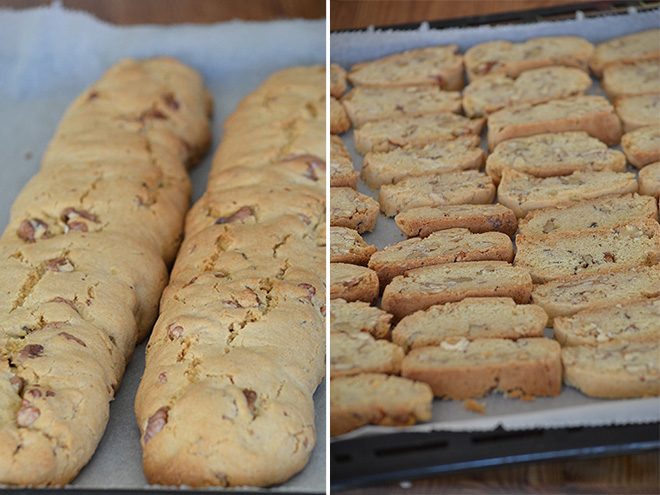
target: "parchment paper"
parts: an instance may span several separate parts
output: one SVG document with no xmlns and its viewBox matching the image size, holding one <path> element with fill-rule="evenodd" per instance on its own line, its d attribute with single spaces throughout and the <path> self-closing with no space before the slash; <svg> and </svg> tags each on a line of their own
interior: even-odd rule
<svg viewBox="0 0 660 495">
<path fill-rule="evenodd" d="M 55 4 L 51 7 L 19 11 L 0 10 L 0 228 L 4 229 L 8 221 L 10 207 L 19 191 L 38 169 L 41 157 L 64 111 L 74 98 L 113 64 L 125 57 L 173 56 L 201 72 L 214 98 L 213 139 L 212 151 L 191 174 L 195 201 L 205 189 L 213 152 L 220 142 L 222 123 L 242 98 L 252 91 L 273 72 L 291 65 L 325 64 L 325 21 L 286 20 L 265 23 L 236 21 L 207 25 L 143 26 L 117 27 L 102 22 L 85 13 L 69 11 Z M 136 350 L 115 400 L 111 405 L 110 422 L 97 452 L 72 485 L 77 488 L 109 488 L 140 489 L 148 487 L 142 471 L 139 432 L 133 412 L 134 397 L 144 366 L 144 342 Z M 325 387 L 322 383 L 315 395 L 317 442 L 307 467 L 288 482 L 269 490 L 325 493 L 326 427 Z"/>
<path fill-rule="evenodd" d="M 338 441 L 363 435 L 384 434 L 391 432 L 444 430 L 463 431 L 490 430 L 500 426 L 507 429 L 548 428 L 642 423 L 660 421 L 660 398 L 625 400 L 606 400 L 590 398 L 573 388 L 564 386 L 559 397 L 541 398 L 528 402 L 507 398 L 497 392 L 477 401 L 485 403 L 486 415 L 463 409 L 462 401 L 434 400 L 433 415 L 429 422 L 405 428 L 368 426 L 332 439 Z M 595 44 L 617 36 L 660 26 L 659 12 L 638 13 L 633 10 L 625 15 L 586 19 L 578 13 L 575 20 L 543 22 L 529 25 L 482 26 L 473 28 L 456 28 L 434 31 L 423 24 L 419 30 L 403 31 L 379 31 L 331 33 L 331 61 L 338 63 L 348 70 L 354 64 L 409 49 L 426 46 L 456 43 L 461 54 L 475 44 L 496 39 L 522 41 L 531 37 L 559 35 L 575 35 L 584 37 Z M 393 220 L 380 214 L 374 232 L 362 235 L 366 242 L 379 248 L 406 239 Z M 354 148 L 352 131 L 340 136 L 349 149 L 356 170 L 361 170 L 363 157 Z M 378 191 L 373 191 L 360 180 L 358 186 L 359 191 L 377 200 Z M 605 95 L 596 79 L 588 94 Z M 488 151 L 484 131 L 481 146 Z M 546 337 L 552 337 L 552 329 L 546 329 Z M 637 170 L 629 166 L 629 171 Z"/>
</svg>

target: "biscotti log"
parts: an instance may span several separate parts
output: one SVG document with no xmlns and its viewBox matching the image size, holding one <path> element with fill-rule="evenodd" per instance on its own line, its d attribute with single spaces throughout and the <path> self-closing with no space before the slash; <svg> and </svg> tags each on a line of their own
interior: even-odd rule
<svg viewBox="0 0 660 495">
<path fill-rule="evenodd" d="M 330 101 L 330 132 L 334 135 L 343 133 L 349 130 L 351 125 L 347 112 L 342 103 L 336 98 L 331 96 Z"/>
<path fill-rule="evenodd" d="M 609 149 L 606 144 L 584 132 L 563 132 L 561 133 L 545 133 L 527 137 L 510 139 L 499 143 L 488 157 L 486 161 L 486 173 L 493 178 L 494 183 L 499 184 L 504 169 L 509 168 L 538 177 L 545 177 L 567 175 L 579 170 L 591 170 L 595 171 L 608 170 L 622 172 L 626 171 L 626 158 L 620 151 Z"/>
<path fill-rule="evenodd" d="M 354 169 L 349 152 L 343 143 L 340 137 L 332 135 L 330 141 L 330 187 L 350 187 L 356 190 L 359 173 Z"/>
<path fill-rule="evenodd" d="M 467 204 L 463 205 L 452 205 L 421 207 L 408 209 L 396 215 L 395 221 L 400 230 L 409 237 L 425 237 L 436 231 L 454 228 L 465 228 L 474 233 L 480 233 L 494 231 L 502 232 L 511 237 L 515 234 L 518 227 L 517 219 L 513 211 L 499 204 Z"/>
<path fill-rule="evenodd" d="M 393 316 L 380 309 L 361 301 L 348 302 L 340 298 L 330 300 L 330 328 L 331 332 L 342 332 L 346 333 L 367 332 L 378 339 L 389 339 L 390 333 L 390 323 Z"/>
<path fill-rule="evenodd" d="M 554 337 L 562 346 L 581 345 L 593 345 L 613 341 L 646 341 L 657 342 L 660 338 L 660 298 L 654 298 L 622 304 L 590 310 L 585 310 L 568 317 L 559 317 L 554 320 Z"/>
<path fill-rule="evenodd" d="M 345 70 L 337 64 L 333 63 L 330 66 L 330 95 L 336 98 L 340 98 L 346 90 L 347 82 L 346 77 L 347 75 Z"/>
<path fill-rule="evenodd" d="M 488 119 L 488 146 L 491 151 L 501 142 L 508 139 L 552 132 L 583 131 L 610 146 L 619 144 L 622 132 L 621 123 L 612 106 L 603 96 L 584 95 L 558 100 L 554 100 L 536 105 L 521 104 L 505 108 L 490 115 Z"/>
<path fill-rule="evenodd" d="M 584 39 L 571 36 L 555 36 L 529 39 L 521 43 L 512 43 L 508 41 L 498 40 L 479 44 L 469 49 L 465 55 L 465 63 L 468 80 L 472 81 L 487 74 L 502 73 L 515 78 L 525 71 L 546 66 L 564 66 L 580 68 L 586 72 L 588 68 L 587 64 L 594 50 L 594 46 Z"/>
<path fill-rule="evenodd" d="M 361 174 L 362 179 L 373 189 L 378 188 L 383 185 L 396 183 L 406 178 L 465 170 L 479 169 L 483 166 L 485 159 L 485 152 L 478 147 L 480 137 L 475 135 L 467 135 L 448 142 L 433 142 L 421 147 L 415 147 L 407 146 L 387 152 L 372 152 L 365 154 Z"/>
<path fill-rule="evenodd" d="M 558 396 L 561 390 L 562 370 L 560 355 L 561 349 L 557 342 L 546 338 L 524 338 L 515 341 L 508 339 L 479 339 L 471 341 L 463 340 L 453 344 L 445 342 L 439 346 L 421 347 L 411 350 L 404 359 L 402 365 L 402 376 L 426 383 L 430 386 L 436 396 L 455 400 L 483 397 L 496 390 L 512 395 L 516 394 L 524 396 Z"/>
<path fill-rule="evenodd" d="M 355 127 L 359 127 L 368 122 L 386 119 L 392 119 L 407 115 L 418 115 L 448 112 L 461 113 L 461 97 L 459 91 L 444 91 L 436 86 L 377 87 L 367 87 L 357 86 L 341 99 L 351 124 Z"/>
<path fill-rule="evenodd" d="M 437 265 L 410 270 L 401 276 L 395 277 L 389 285 L 385 287 L 381 307 L 397 319 L 401 318 L 416 311 L 426 309 L 433 305 L 457 301 L 470 297 L 512 297 L 516 303 L 525 303 L 529 300 L 532 289 L 532 279 L 527 271 L 502 261 L 477 261 L 473 262 L 462 262 Z"/>
<path fill-rule="evenodd" d="M 539 178 L 511 169 L 505 169 L 497 192 L 499 202 L 512 210 L 519 218 L 523 217 L 532 210 L 556 206 L 564 202 L 596 198 L 613 194 L 622 194 L 638 192 L 638 184 L 633 173 L 620 173 L 612 171 L 578 171 L 566 176 Z"/>
<path fill-rule="evenodd" d="M 624 134 L 645 126 L 649 126 L 660 127 L 660 82 L 655 94 L 631 95 L 626 95 L 618 97 L 614 101 L 615 110 L 622 123 Z"/>
<path fill-rule="evenodd" d="M 379 292 L 379 282 L 377 273 L 369 268 L 357 265 L 342 263 L 330 263 L 330 299 L 341 298 L 349 302 L 356 301 L 361 301 L 372 303 L 377 299 Z"/>
<path fill-rule="evenodd" d="M 340 226 L 350 228 L 355 230 L 361 234 L 367 231 L 372 231 L 376 224 L 379 213 L 379 203 L 372 198 L 361 193 L 352 188 L 346 187 L 333 187 L 331 190 L 331 205 L 330 218 L 331 226 Z"/>
<path fill-rule="evenodd" d="M 660 57 L 660 30 L 654 29 L 623 36 L 611 39 L 596 46 L 589 62 L 591 69 L 598 78 L 602 77 L 603 69 L 610 64 L 623 63 L 630 63 L 638 60 L 651 59 Z"/>
<path fill-rule="evenodd" d="M 639 168 L 641 168 L 649 164 L 660 161 L 660 125 L 642 127 L 623 135 L 621 144 L 626 157 L 631 164 Z"/>
<path fill-rule="evenodd" d="M 382 373 L 398 375 L 405 352 L 400 346 L 384 340 L 377 340 L 367 332 L 350 333 L 338 332 L 330 334 L 330 375 L 331 379 L 341 376 L 348 376 L 363 373 Z"/>
<path fill-rule="evenodd" d="M 383 152 L 406 146 L 424 146 L 432 142 L 441 141 L 450 141 L 464 135 L 479 135 L 484 127 L 485 119 L 471 119 L 452 113 L 447 112 L 430 115 L 412 116 L 406 116 L 395 119 L 369 122 L 354 131 L 354 137 L 355 149 L 363 155 L 369 152 Z"/>
<path fill-rule="evenodd" d="M 584 94 L 589 88 L 592 82 L 590 76 L 582 70 L 574 68 L 553 66 L 531 70 L 523 73 L 516 79 L 510 77 L 503 73 L 490 74 L 479 78 L 467 86 L 463 92 L 463 106 L 465 113 L 468 117 L 479 117 L 487 115 L 507 106 L 523 103 L 534 104 L 543 103 L 551 100 Z"/>
<path fill-rule="evenodd" d="M 632 301 L 660 296 L 660 264 L 648 267 L 638 267 L 595 274 L 587 274 L 555 280 L 542 285 L 535 286 L 532 292 L 532 302 L 542 307 L 549 316 L 548 326 L 552 326 L 554 317 L 572 315 L 582 310 L 627 303 Z"/>
<path fill-rule="evenodd" d="M 547 316 L 540 306 L 528 304 L 516 304 L 511 298 L 489 297 L 469 297 L 460 301 L 433 306 L 424 311 L 419 311 L 403 318 L 392 331 L 392 341 L 401 346 L 407 351 L 413 348 L 429 346 L 439 346 L 444 342 L 448 344 L 455 344 L 463 339 L 470 340 L 485 338 L 506 338 L 514 340 L 527 337 L 543 337 Z"/>
<path fill-rule="evenodd" d="M 348 75 L 348 79 L 353 86 L 406 86 L 433 85 L 445 90 L 460 90 L 463 86 L 463 55 L 456 55 L 457 45 L 448 45 L 422 48 L 406 51 L 368 62 L 356 64 L 351 69 Z"/>
<path fill-rule="evenodd" d="M 548 234 L 563 232 L 575 232 L 612 227 L 625 224 L 634 219 L 649 219 L 658 220 L 658 207 L 653 198 L 637 194 L 630 194 L 626 195 L 610 195 L 597 198 L 564 203 L 558 206 L 531 211 L 519 222 L 519 235 L 528 237 L 537 236 L 542 237 Z"/>
<path fill-rule="evenodd" d="M 371 256 L 368 266 L 377 272 L 381 287 L 387 285 L 395 276 L 402 275 L 409 270 L 439 264 L 464 261 L 480 261 L 495 260 L 512 262 L 514 254 L 512 241 L 507 235 L 499 232 L 488 232 L 480 234 L 475 234 L 466 229 L 456 228 L 436 232 L 424 238 L 412 238 L 389 245 Z"/>
<path fill-rule="evenodd" d="M 640 193 L 646 195 L 655 197 L 656 199 L 660 198 L 660 161 L 646 166 L 639 172 L 639 185 Z"/>
<path fill-rule="evenodd" d="M 241 485 L 264 486 L 282 482 L 305 467 L 315 442 L 313 393 L 324 376 L 325 334 L 325 160 L 325 107 L 325 71 L 323 67 L 299 67 L 277 72 L 240 103 L 236 111 L 227 119 L 222 144 L 216 153 L 206 192 L 187 214 L 185 238 L 160 305 L 160 315 L 147 347 L 145 371 L 136 398 L 136 415 L 141 434 L 144 470 L 149 482 L 168 485 Z"/>
<path fill-rule="evenodd" d="M 377 247 L 369 245 L 365 242 L 357 231 L 344 227 L 334 226 L 330 228 L 330 263 L 348 263 L 366 266 L 371 256 L 377 251 Z"/>
<path fill-rule="evenodd" d="M 63 117 L 43 159 L 41 171 L 30 181 L 13 206 L 10 222 L 0 241 L 0 266 L 3 274 L 0 307 L 3 323 L 0 338 L 0 484 L 41 486 L 68 484 L 89 460 L 102 436 L 109 414 L 109 407 L 138 339 L 144 338 L 156 317 L 159 297 L 167 281 L 167 265 L 175 256 L 191 190 L 185 169 L 199 159 L 210 143 L 210 99 L 198 74 L 174 60 L 164 58 L 142 61 L 123 60 L 75 100 Z"/>
<path fill-rule="evenodd" d="M 408 426 L 420 421 L 428 421 L 431 417 L 431 406 L 433 399 L 433 393 L 428 385 L 403 378 L 385 374 L 367 373 L 354 376 L 342 377 L 331 380 L 330 387 L 330 436 L 336 436 L 369 424 L 389 426 Z"/>
<path fill-rule="evenodd" d="M 660 92 L 660 58 L 655 59 L 641 60 L 628 63 L 617 64 L 606 67 L 603 72 L 603 77 L 601 82 L 603 89 L 610 99 L 613 100 L 620 96 L 627 95 L 640 95 Z"/>
<path fill-rule="evenodd" d="M 579 389 L 586 395 L 601 398 L 620 399 L 655 396 L 660 395 L 660 344 L 657 340 L 653 342 L 617 342 L 601 344 L 596 346 L 573 346 L 562 349 L 561 356 L 564 372 L 564 382 Z"/>
</svg>

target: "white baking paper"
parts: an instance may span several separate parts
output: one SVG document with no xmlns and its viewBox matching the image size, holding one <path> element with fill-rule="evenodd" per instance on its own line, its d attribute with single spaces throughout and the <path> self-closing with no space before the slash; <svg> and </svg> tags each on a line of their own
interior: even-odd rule
<svg viewBox="0 0 660 495">
<path fill-rule="evenodd" d="M 660 399 L 652 398 L 629 400 L 604 400 L 591 398 L 568 386 L 564 386 L 561 395 L 551 398 L 539 398 L 528 402 L 507 398 L 498 392 L 477 401 L 485 404 L 486 413 L 482 415 L 462 408 L 462 402 L 436 399 L 433 404 L 433 415 L 429 422 L 405 428 L 367 426 L 333 439 L 338 441 L 363 435 L 384 434 L 389 432 L 446 430 L 461 431 L 491 430 L 499 426 L 509 429 L 542 428 L 630 424 L 660 421 Z M 533 37 L 559 35 L 575 35 L 584 37 L 593 43 L 599 43 L 611 38 L 634 32 L 660 27 L 660 17 L 658 11 L 639 13 L 633 10 L 629 14 L 586 19 L 578 13 L 575 20 L 542 22 L 533 24 L 488 26 L 434 30 L 423 24 L 418 30 L 398 31 L 376 31 L 331 33 L 331 61 L 338 63 L 348 70 L 352 65 L 409 49 L 435 45 L 458 44 L 460 54 L 476 44 L 496 39 L 504 39 L 518 42 Z M 393 219 L 380 215 L 374 232 L 363 234 L 365 241 L 380 248 L 407 238 L 398 228 Z M 354 150 L 352 131 L 341 136 L 350 151 L 356 170 L 361 170 L 363 156 Z M 376 199 L 378 191 L 372 191 L 361 180 L 358 185 L 359 191 Z M 596 79 L 588 94 L 605 95 L 599 83 Z M 487 151 L 485 132 L 480 146 Z M 552 337 L 552 329 L 546 329 L 546 336 Z M 630 171 L 637 171 L 629 166 Z"/>
<path fill-rule="evenodd" d="M 97 20 L 88 14 L 64 9 L 59 5 L 49 7 L 20 11 L 0 10 L 0 229 L 7 225 L 11 205 L 20 190 L 38 169 L 41 157 L 64 111 L 77 95 L 101 76 L 106 69 L 124 57 L 144 58 L 158 56 L 172 56 L 201 72 L 213 96 L 215 105 L 213 123 L 213 151 L 222 137 L 222 123 L 242 98 L 252 91 L 273 72 L 292 65 L 325 64 L 325 21 L 287 20 L 268 22 L 232 22 L 204 25 L 144 26 L 117 27 Z M 111 410 L 110 422 L 97 452 L 72 485 L 77 488 L 111 488 L 136 490 L 148 487 L 142 471 L 139 432 L 133 412 L 133 401 L 144 366 L 144 343 L 137 348 Z M 317 442 L 307 467 L 288 482 L 269 491 L 325 492 L 326 427 L 325 386 L 321 385 L 315 395 Z M 213 152 L 191 174 L 195 201 L 204 192 Z"/>
</svg>

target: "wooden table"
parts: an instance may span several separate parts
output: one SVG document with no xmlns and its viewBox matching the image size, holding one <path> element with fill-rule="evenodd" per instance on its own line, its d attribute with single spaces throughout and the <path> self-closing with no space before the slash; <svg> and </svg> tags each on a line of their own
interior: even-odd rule
<svg viewBox="0 0 660 495">
<path fill-rule="evenodd" d="M 578 493 L 582 494 L 603 493 L 611 494 L 628 493 L 660 493 L 660 459 L 658 451 L 648 453 L 599 459 L 546 462 L 520 466 L 485 470 L 469 474 L 451 475 L 409 482 L 378 485 L 357 489 L 341 491 L 342 495 L 426 494 L 525 493 Z M 344 0 L 331 0 L 330 19 L 330 30 L 340 30 L 362 28 L 371 25 L 388 25 L 483 15 L 518 10 L 565 5 L 572 3 L 567 1 L 535 0 L 468 0 L 456 1 L 442 0 L 426 1 L 374 0 L 366 1 Z"/>
</svg>

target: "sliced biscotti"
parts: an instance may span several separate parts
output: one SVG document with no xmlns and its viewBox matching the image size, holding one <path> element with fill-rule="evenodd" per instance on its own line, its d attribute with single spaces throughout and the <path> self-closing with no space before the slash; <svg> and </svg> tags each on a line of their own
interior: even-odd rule
<svg viewBox="0 0 660 495">
<path fill-rule="evenodd" d="M 612 171 L 578 171 L 566 176 L 539 178 L 510 169 L 504 169 L 501 183 L 498 188 L 498 199 L 500 203 L 510 208 L 519 218 L 523 217 L 532 210 L 555 206 L 570 201 L 596 198 L 612 194 L 623 194 L 637 192 L 638 186 L 634 173 L 620 173 Z"/>
<path fill-rule="evenodd" d="M 555 317 L 571 315 L 583 310 L 625 303 L 640 299 L 660 297 L 660 264 L 648 267 L 636 267 L 625 270 L 619 270 L 594 274 L 585 274 L 564 279 L 560 279 L 541 285 L 535 286 L 532 292 L 532 302 L 544 308 L 549 317 L 549 326 Z"/>
<path fill-rule="evenodd" d="M 612 105 L 602 96 L 584 95 L 558 100 L 553 100 L 536 105 L 520 104 L 502 109 L 490 115 L 488 119 L 488 141 L 489 149 L 493 151 L 497 144 L 508 139 L 516 138 L 551 132 L 583 131 L 610 146 L 619 144 L 621 136 L 621 124 Z"/>
<path fill-rule="evenodd" d="M 406 51 L 368 62 L 356 64 L 352 67 L 348 75 L 349 80 L 353 86 L 394 86 L 429 85 L 438 86 L 445 90 L 460 90 L 463 86 L 463 55 L 456 55 L 457 45 L 452 45 L 420 48 Z"/>
<path fill-rule="evenodd" d="M 331 96 L 330 101 L 330 132 L 334 135 L 343 133 L 349 130 L 351 123 L 347 114 L 346 110 L 341 102 L 337 99 Z"/>
<path fill-rule="evenodd" d="M 646 166 L 639 172 L 639 185 L 640 193 L 646 195 L 655 197 L 657 200 L 660 196 L 660 161 Z"/>
<path fill-rule="evenodd" d="M 347 82 L 346 75 L 347 77 L 346 71 L 339 65 L 335 63 L 330 63 L 330 95 L 335 98 L 339 98 L 343 95 L 346 90 Z"/>
<path fill-rule="evenodd" d="M 379 213 L 378 203 L 372 198 L 361 193 L 350 187 L 335 187 L 331 189 L 331 209 L 330 216 L 331 226 L 338 226 L 347 227 L 355 230 L 360 234 L 374 229 Z"/>
<path fill-rule="evenodd" d="M 497 338 L 516 339 L 528 337 L 542 337 L 548 317 L 540 306 L 525 304 L 517 304 L 509 297 L 470 297 L 460 301 L 433 306 L 424 311 L 419 311 L 403 318 L 392 331 L 392 341 L 408 351 L 413 348 L 429 346 L 453 346 L 463 339 L 472 340 L 484 338 Z"/>
<path fill-rule="evenodd" d="M 424 238 L 413 238 L 395 243 L 385 247 L 373 255 L 369 261 L 369 267 L 378 273 L 381 288 L 385 286 L 396 276 L 401 275 L 409 270 L 426 266 L 462 261 L 477 261 L 494 260 L 511 262 L 513 258 L 513 245 L 510 238 L 505 234 L 498 232 L 488 232 L 480 234 L 475 234 L 466 229 L 456 228 L 435 232 Z"/>
<path fill-rule="evenodd" d="M 600 78 L 603 73 L 603 69 L 610 64 L 623 63 L 629 63 L 639 60 L 656 58 L 660 57 L 660 30 L 654 29 L 622 36 L 612 39 L 597 45 L 589 61 L 590 66 L 595 75 Z"/>
<path fill-rule="evenodd" d="M 397 319 L 401 318 L 416 311 L 426 309 L 433 305 L 457 301 L 470 297 L 512 297 L 516 303 L 526 303 L 529 299 L 532 288 L 532 281 L 528 271 L 501 261 L 477 261 L 443 264 L 415 269 L 393 279 L 391 283 L 385 287 L 381 307 Z"/>
<path fill-rule="evenodd" d="M 404 350 L 399 346 L 385 340 L 377 340 L 367 332 L 349 333 L 339 332 L 330 334 L 330 375 L 331 379 L 341 376 L 355 375 L 362 373 L 382 373 L 398 375 L 404 355 Z"/>
<path fill-rule="evenodd" d="M 402 376 L 429 384 L 435 396 L 455 400 L 484 397 L 495 390 L 511 395 L 526 396 L 555 396 L 560 394 L 562 381 L 561 348 L 557 342 L 546 338 L 523 338 L 518 340 L 502 339 L 477 339 L 472 341 L 464 340 L 453 344 L 443 343 L 439 346 L 413 348 L 402 361 Z"/>
<path fill-rule="evenodd" d="M 610 195 L 597 198 L 564 203 L 559 206 L 530 211 L 519 223 L 519 235 L 528 237 L 539 236 L 543 237 L 548 234 L 571 231 L 576 232 L 595 229 L 610 228 L 625 224 L 636 219 L 658 219 L 658 208 L 656 202 L 652 198 L 637 194 L 629 194 L 625 195 Z"/>
<path fill-rule="evenodd" d="M 606 144 L 590 136 L 585 132 L 561 132 L 559 133 L 545 133 L 527 137 L 509 139 L 498 144 L 486 160 L 486 173 L 491 176 L 496 184 L 500 182 L 503 170 L 509 168 L 538 177 L 544 177 L 566 175 L 579 170 L 612 170 L 620 172 L 624 172 L 626 168 L 626 161 L 624 155 L 619 151 L 608 148 Z"/>
<path fill-rule="evenodd" d="M 623 95 L 639 95 L 651 93 L 657 93 L 660 89 L 660 58 L 645 60 L 640 60 L 628 63 L 610 65 L 604 69 L 601 83 L 604 90 L 611 100 Z"/>
<path fill-rule="evenodd" d="M 554 320 L 554 337 L 562 346 L 585 345 L 595 345 L 606 342 L 615 341 L 650 341 L 657 342 L 660 338 L 660 298 L 654 298 L 623 304 L 618 304 L 597 309 L 580 311 L 574 315 L 566 317 L 559 317 Z"/>
<path fill-rule="evenodd" d="M 537 68 L 551 66 L 564 66 L 580 68 L 586 72 L 588 61 L 592 54 L 594 49 L 593 45 L 584 39 L 571 36 L 558 36 L 554 37 L 533 38 L 520 43 L 513 43 L 501 40 L 492 41 L 479 44 L 469 49 L 465 54 L 465 63 L 469 82 L 489 74 L 502 73 L 514 78 L 518 77 L 522 72 Z"/>
<path fill-rule="evenodd" d="M 657 340 L 653 342 L 618 342 L 606 343 L 595 346 L 573 346 L 562 349 L 561 356 L 564 372 L 564 382 L 579 389 L 586 395 L 593 397 L 619 399 L 656 396 L 660 395 L 660 344 Z"/>
<path fill-rule="evenodd" d="M 406 426 L 431 419 L 431 406 L 433 399 L 433 393 L 428 385 L 392 375 L 370 373 L 333 379 L 330 383 L 330 435 L 334 436 L 342 434 L 368 424 L 388 426 Z"/>
<path fill-rule="evenodd" d="M 389 216 L 393 216 L 407 209 L 426 206 L 457 204 L 483 204 L 492 203 L 495 196 L 495 187 L 491 179 L 486 174 L 476 171 L 451 172 L 429 176 L 412 177 L 391 185 L 383 185 L 380 190 L 378 199 L 382 212 Z"/>
<path fill-rule="evenodd" d="M 640 127 L 649 126 L 660 127 L 660 87 L 656 93 L 652 94 L 620 96 L 614 100 L 615 109 L 622 122 L 623 128 L 623 132 L 628 133 Z"/>
<path fill-rule="evenodd" d="M 418 115 L 448 112 L 461 113 L 461 97 L 459 91 L 445 91 L 436 86 L 375 87 L 369 87 L 357 86 L 341 99 L 353 127 L 359 127 L 368 122 L 385 119 L 392 119 L 407 115 Z"/>
<path fill-rule="evenodd" d="M 418 207 L 405 210 L 395 216 L 395 221 L 400 230 L 409 237 L 425 237 L 436 231 L 457 228 L 464 228 L 474 233 L 493 232 L 502 232 L 511 237 L 515 234 L 518 227 L 518 221 L 512 210 L 500 204 L 465 204 L 463 205 L 453 205 Z"/>
<path fill-rule="evenodd" d="M 617 269 L 625 269 L 645 265 L 652 265 L 660 262 L 660 226 L 656 220 L 648 219 L 636 219 L 612 228 L 591 229 L 586 231 L 553 233 L 542 237 L 537 236 L 529 237 L 519 234 L 516 238 L 517 250 L 514 265 L 528 270 L 534 283 L 541 283 L 560 278 L 586 273 L 595 273 Z"/>
<path fill-rule="evenodd" d="M 371 256 L 377 251 L 377 247 L 369 245 L 365 242 L 357 231 L 344 227 L 332 226 L 330 229 L 330 263 L 348 263 L 366 266 Z"/>
<path fill-rule="evenodd" d="M 390 335 L 390 323 L 393 316 L 386 312 L 361 301 L 348 302 L 340 298 L 330 300 L 330 331 L 347 333 L 366 332 L 378 339 L 389 339 Z"/>
<path fill-rule="evenodd" d="M 341 263 L 330 263 L 330 295 L 331 299 L 341 298 L 348 302 L 361 301 L 372 303 L 377 299 L 379 292 L 379 285 L 377 273 L 369 268 L 351 264 Z"/>
<path fill-rule="evenodd" d="M 349 152 L 343 143 L 340 137 L 332 135 L 330 142 L 330 187 L 349 187 L 356 189 L 359 173 L 354 169 Z"/>
<path fill-rule="evenodd" d="M 478 147 L 480 139 L 475 135 L 467 135 L 448 142 L 433 142 L 421 147 L 407 146 L 387 152 L 372 152 L 365 154 L 361 174 L 362 179 L 373 189 L 380 187 L 386 184 L 393 184 L 405 178 L 465 170 L 479 169 L 483 166 L 485 159 L 485 152 Z"/>
<path fill-rule="evenodd" d="M 660 161 L 660 125 L 653 125 L 639 128 L 623 135 L 621 143 L 624 152 L 629 162 L 636 167 L 641 168 L 651 163 Z"/>
<path fill-rule="evenodd" d="M 505 107 L 521 103 L 536 104 L 551 100 L 584 94 L 589 88 L 592 82 L 590 76 L 582 70 L 574 68 L 553 66 L 536 69 L 524 72 L 516 79 L 509 76 L 504 73 L 494 73 L 479 78 L 468 85 L 463 92 L 463 109 L 468 117 L 478 117 L 485 116 Z"/>
<path fill-rule="evenodd" d="M 463 116 L 448 112 L 429 115 L 415 116 L 405 116 L 397 119 L 369 122 L 354 131 L 355 149 L 362 154 L 370 152 L 384 152 L 408 145 L 413 146 L 423 146 L 434 141 L 449 141 L 461 136 L 469 134 L 480 135 L 486 119 L 470 119 Z"/>
</svg>

